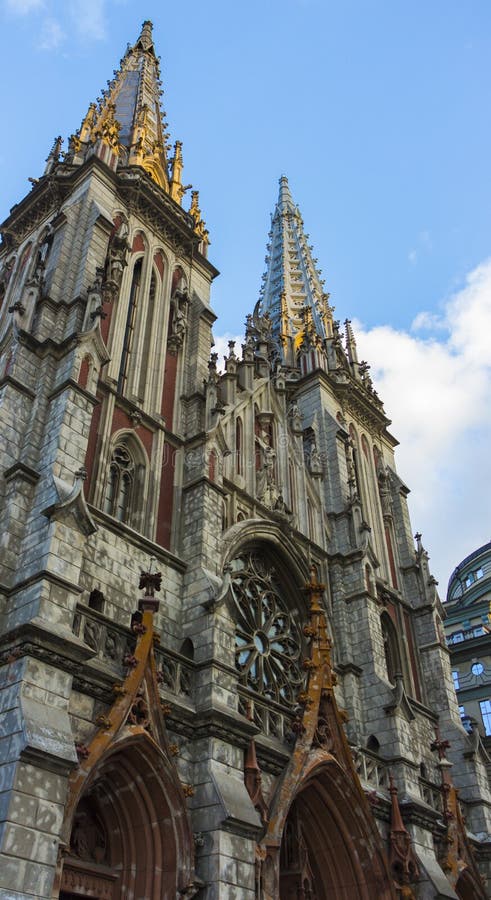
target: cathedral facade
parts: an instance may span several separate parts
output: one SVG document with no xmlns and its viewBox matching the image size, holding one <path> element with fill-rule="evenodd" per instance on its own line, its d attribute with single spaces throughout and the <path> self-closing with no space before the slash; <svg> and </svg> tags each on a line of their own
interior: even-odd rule
<svg viewBox="0 0 491 900">
<path fill-rule="evenodd" d="M 181 144 L 169 156 L 151 25 L 147 21 L 99 102 L 92 104 L 64 153 L 57 138 L 42 175 L 1 226 L 0 268 L 1 568 L 0 646 L 1 756 L 0 898 L 49 898 L 255 900 L 373 900 L 377 898 L 482 898 L 489 896 L 491 869 L 491 798 L 486 755 L 478 730 L 470 733 L 461 724 L 442 623 L 442 609 L 420 534 L 414 542 L 406 504 L 408 490 L 397 474 L 389 419 L 358 351 L 351 324 L 337 322 L 286 178 L 282 177 L 267 244 L 267 265 L 258 302 L 251 308 L 241 349 L 231 341 L 222 372 L 213 348 L 210 288 L 217 271 L 208 258 L 208 235 L 196 191 L 185 210 Z"/>
</svg>

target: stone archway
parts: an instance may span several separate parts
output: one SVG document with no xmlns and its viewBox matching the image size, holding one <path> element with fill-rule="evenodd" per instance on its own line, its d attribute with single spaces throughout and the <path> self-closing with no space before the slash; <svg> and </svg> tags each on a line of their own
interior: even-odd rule
<svg viewBox="0 0 491 900">
<path fill-rule="evenodd" d="M 283 832 L 280 851 L 279 900 L 354 900 L 380 900 L 394 897 L 394 890 L 381 852 L 379 836 L 373 830 L 377 828 L 368 818 L 365 807 L 361 802 L 356 790 L 341 767 L 334 760 L 314 771 L 301 788 L 290 807 Z"/>
<path fill-rule="evenodd" d="M 484 896 L 484 890 L 482 882 L 476 882 L 475 874 L 466 867 L 460 875 L 455 886 L 455 891 L 459 899 L 460 900 L 477 900 Z"/>
<path fill-rule="evenodd" d="M 188 884 L 193 867 L 192 838 L 179 786 L 175 784 L 162 753 L 152 740 L 143 736 L 125 739 L 100 760 L 78 803 L 72 820 L 68 853 L 65 857 L 61 879 L 60 900 L 69 900 L 73 897 L 103 900 L 117 900 L 121 897 L 144 897 L 171 900 Z"/>
</svg>

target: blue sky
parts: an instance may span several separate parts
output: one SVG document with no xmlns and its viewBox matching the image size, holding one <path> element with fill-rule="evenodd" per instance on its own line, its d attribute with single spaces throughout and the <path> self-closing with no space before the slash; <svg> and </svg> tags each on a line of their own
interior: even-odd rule
<svg viewBox="0 0 491 900">
<path fill-rule="evenodd" d="M 287 174 L 339 317 L 358 320 L 360 339 L 401 442 L 399 469 L 412 488 L 413 526 L 423 531 L 443 593 L 452 567 L 471 550 L 490 539 L 487 466 L 491 420 L 487 410 L 490 382 L 489 349 L 482 336 L 491 325 L 491 188 L 489 176 L 491 121 L 487 107 L 490 93 L 491 8 L 488 2 L 355 0 L 267 0 L 236 4 L 214 0 L 163 5 L 152 1 L 137 7 L 122 0 L 0 0 L 0 75 L 3 87 L 3 138 L 0 145 L 0 211 L 5 212 L 26 192 L 28 176 L 39 176 L 55 135 L 69 136 L 116 67 L 128 41 L 136 40 L 143 18 L 153 19 L 157 51 L 162 55 L 163 99 L 172 140 L 183 140 L 184 179 L 198 189 L 211 237 L 210 257 L 222 273 L 214 286 L 213 304 L 219 315 L 217 335 L 240 334 L 245 315 L 254 306 L 263 272 L 266 238 L 280 174 Z"/>
</svg>

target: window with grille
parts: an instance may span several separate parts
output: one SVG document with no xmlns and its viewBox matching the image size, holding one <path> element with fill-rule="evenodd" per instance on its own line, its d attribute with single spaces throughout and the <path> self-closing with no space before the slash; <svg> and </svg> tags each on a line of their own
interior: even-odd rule
<svg viewBox="0 0 491 900">
<path fill-rule="evenodd" d="M 130 517 L 132 497 L 133 493 L 135 468 L 133 457 L 125 445 L 119 444 L 114 449 L 110 463 L 105 496 L 104 511 L 122 522 L 127 523 Z"/>
<path fill-rule="evenodd" d="M 231 591 L 235 603 L 237 620 L 236 635 L 236 662 L 242 684 L 253 692 L 283 705 L 293 705 L 298 692 L 304 684 L 305 673 L 302 668 L 302 638 L 299 625 L 286 599 L 284 586 L 276 566 L 258 550 L 246 552 L 232 562 L 232 580 Z"/>
</svg>

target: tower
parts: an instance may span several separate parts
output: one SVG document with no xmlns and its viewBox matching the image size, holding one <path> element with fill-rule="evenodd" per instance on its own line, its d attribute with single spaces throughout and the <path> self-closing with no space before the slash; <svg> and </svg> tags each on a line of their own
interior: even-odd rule
<svg viewBox="0 0 491 900">
<path fill-rule="evenodd" d="M 217 272 L 207 257 L 208 235 L 195 190 L 185 211 L 182 146 L 178 141 L 169 159 L 152 28 L 147 21 L 99 102 L 92 105 L 64 155 L 56 139 L 43 175 L 3 223 L 0 256 L 0 387 L 3 563 L 0 635 L 1 699 L 5 713 L 2 759 L 1 895 L 21 897 L 260 898 L 485 897 L 474 853 L 485 871 L 490 799 L 483 745 L 461 727 L 441 623 L 441 607 L 420 535 L 414 547 L 406 505 L 407 489 L 396 473 L 389 423 L 347 319 L 342 334 L 285 177 L 273 216 L 265 278 L 239 354 L 231 341 L 222 373 L 212 347 L 210 287 Z M 471 836 L 466 832 L 455 789 L 460 782 Z"/>
</svg>

